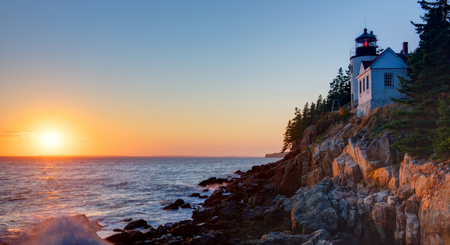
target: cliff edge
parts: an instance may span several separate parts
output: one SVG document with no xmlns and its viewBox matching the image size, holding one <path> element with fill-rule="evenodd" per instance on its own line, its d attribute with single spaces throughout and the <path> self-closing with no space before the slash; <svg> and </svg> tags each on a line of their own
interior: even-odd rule
<svg viewBox="0 0 450 245">
<path fill-rule="evenodd" d="M 218 188 L 207 198 L 202 206 L 195 209 L 191 221 L 184 221 L 146 230 L 138 242 L 119 242 L 127 244 L 304 244 L 313 245 L 336 244 L 363 244 L 367 245 L 386 244 L 427 245 L 436 244 L 450 244 L 450 179 L 449 162 L 435 162 L 425 159 L 414 159 L 407 155 L 402 155 L 389 146 L 403 135 L 397 135 L 381 130 L 381 123 L 389 120 L 391 108 L 387 106 L 375 110 L 366 117 L 350 119 L 348 123 L 334 123 L 326 132 L 319 135 L 315 126 L 310 126 L 304 133 L 300 146 L 289 153 L 283 159 L 273 163 L 254 167 L 245 173 L 237 172 L 239 175 Z"/>
</svg>

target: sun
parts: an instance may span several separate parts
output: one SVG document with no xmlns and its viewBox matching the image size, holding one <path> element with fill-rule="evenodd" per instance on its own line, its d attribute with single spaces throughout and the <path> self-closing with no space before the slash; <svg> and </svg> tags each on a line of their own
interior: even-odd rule
<svg viewBox="0 0 450 245">
<path fill-rule="evenodd" d="M 44 135 L 44 143 L 49 146 L 54 146 L 58 144 L 58 137 L 59 139 L 58 135 L 54 134 L 46 134 L 48 135 Z"/>
</svg>

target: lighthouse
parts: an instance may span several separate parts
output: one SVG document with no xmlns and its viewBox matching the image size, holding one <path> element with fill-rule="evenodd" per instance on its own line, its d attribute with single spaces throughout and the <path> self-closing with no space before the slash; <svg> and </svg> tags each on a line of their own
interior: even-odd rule
<svg viewBox="0 0 450 245">
<path fill-rule="evenodd" d="M 398 91 L 400 84 L 399 77 L 407 78 L 407 71 L 408 67 L 404 60 L 399 55 L 407 55 L 407 44 L 404 42 L 402 54 L 397 54 L 389 47 L 381 53 L 377 55 L 377 38 L 371 33 L 367 33 L 367 29 L 364 29 L 364 33 L 355 39 L 355 43 L 356 47 L 350 58 L 351 88 L 351 93 L 352 109 L 356 109 L 356 114 L 359 116 L 367 115 L 373 109 L 393 103 L 391 98 L 400 99 L 408 99 Z"/>
<path fill-rule="evenodd" d="M 370 61 L 374 60 L 377 56 L 377 40 L 375 36 L 371 33 L 367 33 L 367 29 L 364 29 L 364 33 L 355 39 L 355 52 L 351 54 L 350 62 L 351 84 L 351 95 L 352 109 L 356 108 L 358 104 L 358 81 L 356 77 L 359 73 L 362 60 L 363 61 Z"/>
</svg>

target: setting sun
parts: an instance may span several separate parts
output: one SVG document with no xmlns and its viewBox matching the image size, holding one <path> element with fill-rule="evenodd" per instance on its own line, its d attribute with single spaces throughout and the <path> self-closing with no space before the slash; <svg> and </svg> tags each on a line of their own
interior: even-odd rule
<svg viewBox="0 0 450 245">
<path fill-rule="evenodd" d="M 44 136 L 44 141 L 46 144 L 47 145 L 56 145 L 58 142 L 58 136 L 54 134 L 49 134 Z"/>
</svg>

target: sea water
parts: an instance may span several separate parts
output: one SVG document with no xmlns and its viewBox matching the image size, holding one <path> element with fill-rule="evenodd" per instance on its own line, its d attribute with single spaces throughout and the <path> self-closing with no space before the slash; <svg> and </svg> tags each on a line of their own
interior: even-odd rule
<svg viewBox="0 0 450 245">
<path fill-rule="evenodd" d="M 190 219 L 192 214 L 192 209 L 180 209 L 176 211 L 167 211 L 162 208 L 180 198 L 194 206 L 201 204 L 205 200 L 187 196 L 193 193 L 201 193 L 206 188 L 198 187 L 199 182 L 210 177 L 228 177 L 238 170 L 244 171 L 249 170 L 253 166 L 265 164 L 278 160 L 263 158 L 157 157 L 0 157 L 0 243 L 10 242 L 50 218 L 58 219 L 79 214 L 85 214 L 90 221 L 98 222 L 103 228 L 96 233 L 103 238 L 112 235 L 115 228 L 122 229 L 131 220 L 143 219 L 155 227 L 167 223 Z M 212 194 L 210 190 L 204 194 Z"/>
</svg>

